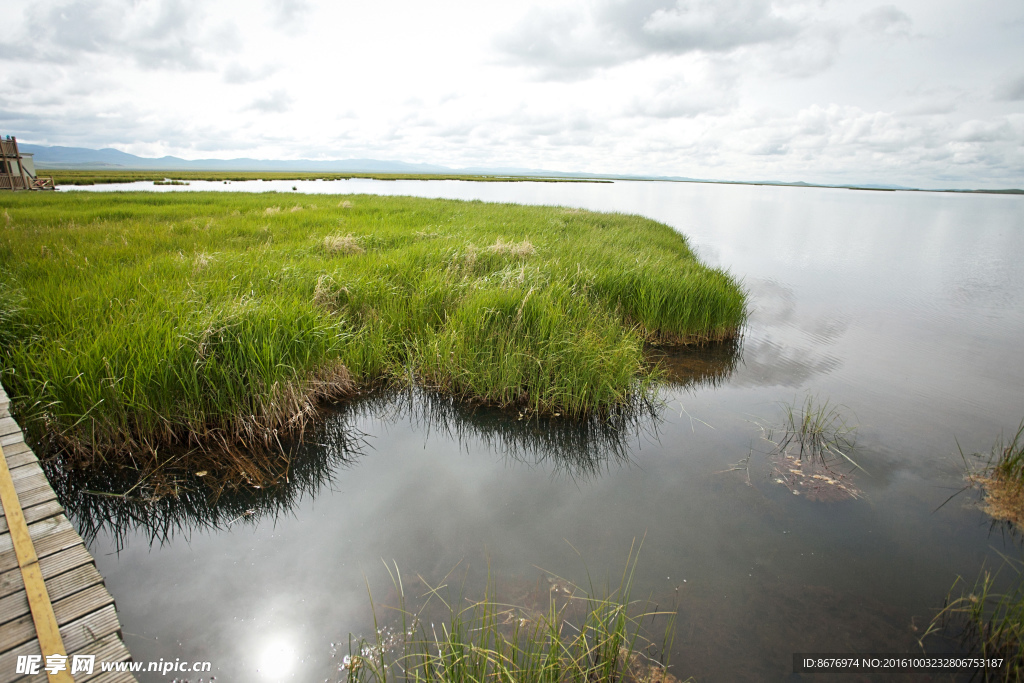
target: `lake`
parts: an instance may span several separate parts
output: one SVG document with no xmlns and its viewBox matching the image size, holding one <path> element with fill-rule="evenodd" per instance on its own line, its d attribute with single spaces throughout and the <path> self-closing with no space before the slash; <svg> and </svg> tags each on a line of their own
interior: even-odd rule
<svg viewBox="0 0 1024 683">
<path fill-rule="evenodd" d="M 664 353 L 668 378 L 659 404 L 610 425 L 521 420 L 516 414 L 471 409 L 423 392 L 406 390 L 324 409 L 324 419 L 296 455 L 293 486 L 255 499 L 166 503 L 141 512 L 66 491 L 63 496 L 117 602 L 126 642 L 137 661 L 209 660 L 217 681 L 335 681 L 351 635 L 374 636 L 368 589 L 384 621 L 395 593 L 387 566 L 400 569 L 409 596 L 447 582 L 478 598 L 489 573 L 500 596 L 527 601 L 551 591 L 557 576 L 582 585 L 617 585 L 631 547 L 643 541 L 633 594 L 679 610 L 672 671 L 701 680 L 812 680 L 792 672 L 794 652 L 911 652 L 959 574 L 972 583 L 981 568 L 1022 556 L 1020 536 L 978 510 L 978 492 L 955 493 L 964 486 L 963 453 L 988 452 L 1001 435 L 1012 436 L 1024 416 L 1024 203 L 1021 197 L 661 182 L 568 183 L 352 180 L 343 181 L 193 182 L 187 187 L 140 184 L 75 188 L 79 191 L 262 191 L 403 195 L 566 206 L 641 214 L 685 233 L 702 259 L 739 277 L 749 292 L 751 316 L 739 344 Z M 844 490 L 803 477 L 769 443 L 790 408 L 809 400 L 834 406 L 857 433 L 851 456 L 863 469 L 840 468 Z"/>
</svg>

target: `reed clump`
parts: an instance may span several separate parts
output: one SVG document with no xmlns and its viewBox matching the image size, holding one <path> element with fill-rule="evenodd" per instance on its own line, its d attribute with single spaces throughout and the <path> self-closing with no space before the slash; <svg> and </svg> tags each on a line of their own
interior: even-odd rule
<svg viewBox="0 0 1024 683">
<path fill-rule="evenodd" d="M 699 264 L 680 233 L 642 217 L 476 202 L 361 196 L 339 205 L 336 197 L 304 197 L 301 212 L 286 194 L 183 193 L 13 193 L 0 198 L 0 208 L 12 217 L 0 240 L 0 365 L 15 411 L 34 437 L 83 459 L 166 457 L 182 449 L 274 447 L 280 432 L 301 431 L 315 415 L 317 402 L 351 396 L 380 382 L 414 383 L 469 401 L 539 414 L 578 417 L 606 413 L 651 389 L 657 373 L 643 359 L 645 340 L 692 342 L 735 337 L 746 316 L 744 291 L 726 273 Z"/>
<path fill-rule="evenodd" d="M 927 638 L 936 634 L 942 634 L 958 640 L 960 646 L 970 653 L 984 658 L 988 664 L 995 660 L 1001 665 L 980 667 L 977 671 L 984 681 L 1018 682 L 1024 679 L 1024 576 L 1021 563 L 1008 559 L 994 572 L 987 568 L 982 569 L 974 584 L 970 585 L 958 575 L 947 596 L 945 605 L 933 619 L 921 640 L 922 646 Z M 1002 572 L 1008 572 L 1012 575 L 1008 582 Z"/>
<path fill-rule="evenodd" d="M 996 443 L 987 458 L 987 463 L 980 470 L 968 473 L 968 480 L 971 484 L 980 486 L 984 492 L 983 508 L 993 518 L 1010 522 L 1020 528 L 1024 528 L 1024 421 L 1022 421 L 1012 439 Z"/>
<path fill-rule="evenodd" d="M 350 651 L 343 661 L 343 679 L 351 683 L 385 683 L 389 680 L 464 683 L 679 683 L 669 670 L 667 658 L 674 636 L 674 612 L 664 612 L 651 605 L 634 601 L 630 595 L 637 557 L 632 554 L 619 587 L 601 598 L 560 579 L 550 592 L 546 611 L 537 611 L 499 601 L 489 581 L 483 600 L 467 600 L 464 596 L 445 594 L 446 584 L 435 587 L 426 584 L 425 601 L 414 610 L 407 606 L 400 571 L 389 569 L 399 599 L 393 626 L 377 624 L 377 611 L 374 607 L 375 634 L 374 640 L 350 640 Z M 641 625 L 660 617 L 666 625 L 659 642 L 652 641 Z M 440 603 L 441 609 L 430 612 L 431 602 Z"/>
<path fill-rule="evenodd" d="M 782 404 L 786 415 L 782 432 L 777 442 L 778 452 L 794 454 L 797 460 L 802 460 L 806 457 L 828 467 L 835 462 L 845 462 L 859 468 L 849 455 L 856 443 L 856 427 L 849 424 L 848 420 L 843 414 L 842 407 L 831 403 L 829 399 L 822 401 L 817 397 L 808 395 L 801 404 Z"/>
</svg>

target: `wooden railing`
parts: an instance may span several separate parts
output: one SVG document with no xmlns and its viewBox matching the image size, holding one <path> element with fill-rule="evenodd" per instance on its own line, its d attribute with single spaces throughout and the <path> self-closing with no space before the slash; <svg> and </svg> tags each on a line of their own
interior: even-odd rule
<svg viewBox="0 0 1024 683">
<path fill-rule="evenodd" d="M 24 177 L 6 174 L 0 174 L 0 189 L 17 190 L 29 189 L 28 183 Z"/>
</svg>

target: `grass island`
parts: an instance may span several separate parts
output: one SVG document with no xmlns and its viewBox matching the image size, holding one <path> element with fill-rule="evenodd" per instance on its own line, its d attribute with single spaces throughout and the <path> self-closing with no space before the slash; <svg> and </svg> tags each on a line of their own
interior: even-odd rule
<svg viewBox="0 0 1024 683">
<path fill-rule="evenodd" d="M 746 317 L 745 292 L 729 274 L 701 264 L 678 231 L 643 217 L 560 208 L 400 197 L 225 193 L 132 193 L 11 193 L 0 198 L 0 365 L 14 410 L 33 438 L 77 459 L 158 459 L 176 451 L 238 452 L 274 444 L 280 433 L 301 428 L 314 414 L 318 401 L 354 395 L 380 382 L 412 382 L 468 401 L 572 418 L 612 411 L 652 385 L 658 371 L 644 360 L 644 345 L 697 343 L 734 338 Z"/>
</svg>

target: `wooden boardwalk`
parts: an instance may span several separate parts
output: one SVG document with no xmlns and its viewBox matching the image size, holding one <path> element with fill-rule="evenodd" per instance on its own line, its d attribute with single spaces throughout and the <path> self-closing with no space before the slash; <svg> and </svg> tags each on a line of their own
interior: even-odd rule
<svg viewBox="0 0 1024 683">
<path fill-rule="evenodd" d="M 0 442 L 27 527 L 67 656 L 67 672 L 71 671 L 72 655 L 96 655 L 92 675 L 75 673 L 73 681 L 136 681 L 130 672 L 101 672 L 100 663 L 126 661 L 132 658 L 123 641 L 114 603 L 82 539 L 67 518 L 34 453 L 27 447 L 22 430 L 10 414 L 8 396 L 0 385 Z M 15 673 L 19 656 L 42 654 L 19 560 L 6 514 L 0 514 L 0 682 L 54 680 L 40 667 L 40 674 L 31 676 Z M 61 680 L 73 680 L 65 675 Z"/>
</svg>

